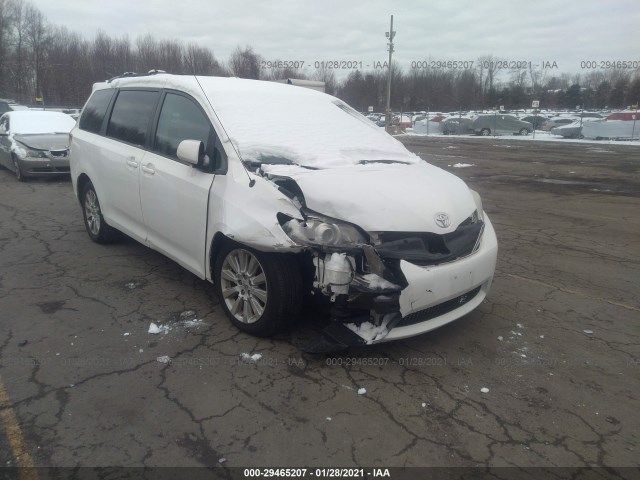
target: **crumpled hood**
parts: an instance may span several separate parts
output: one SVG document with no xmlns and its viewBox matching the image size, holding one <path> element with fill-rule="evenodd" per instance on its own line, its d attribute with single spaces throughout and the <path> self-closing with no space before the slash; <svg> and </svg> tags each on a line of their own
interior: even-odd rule
<svg viewBox="0 0 640 480">
<path fill-rule="evenodd" d="M 267 169 L 267 173 L 286 176 L 296 181 L 303 193 L 307 207 L 321 214 L 353 223 L 370 232 L 383 231 L 431 232 L 442 234 L 454 231 L 476 208 L 474 200 L 466 184 L 456 176 L 425 162 L 411 165 L 391 164 L 371 164 L 321 170 L 307 170 L 288 167 Z M 437 225 L 434 218 L 437 213 L 446 213 L 451 220 L 450 227 L 444 228 Z"/>
<path fill-rule="evenodd" d="M 14 141 L 18 142 L 32 149 L 43 150 L 64 150 L 68 148 L 69 141 L 68 134 L 64 134 L 24 135 L 15 134 L 13 137 Z"/>
</svg>

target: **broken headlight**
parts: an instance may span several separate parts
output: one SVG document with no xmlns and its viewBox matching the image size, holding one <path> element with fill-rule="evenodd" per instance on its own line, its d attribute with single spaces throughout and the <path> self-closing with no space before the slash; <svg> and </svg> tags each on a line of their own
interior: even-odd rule
<svg viewBox="0 0 640 480">
<path fill-rule="evenodd" d="M 40 150 L 33 150 L 22 146 L 18 146 L 13 150 L 19 157 L 24 158 L 47 158 L 45 152 Z"/>
<path fill-rule="evenodd" d="M 336 247 L 352 247 L 367 243 L 367 240 L 357 227 L 353 225 L 312 213 L 314 214 L 308 214 L 306 220 L 299 220 L 288 217 L 281 218 L 281 225 L 284 231 L 291 239 L 300 244 Z"/>
</svg>

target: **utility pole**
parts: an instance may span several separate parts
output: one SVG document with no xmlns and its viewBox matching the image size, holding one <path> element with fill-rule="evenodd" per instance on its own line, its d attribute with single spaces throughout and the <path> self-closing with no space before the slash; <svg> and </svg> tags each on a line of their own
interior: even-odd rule
<svg viewBox="0 0 640 480">
<path fill-rule="evenodd" d="M 391 107 L 390 103 L 391 97 L 391 72 L 392 54 L 394 50 L 394 45 L 393 40 L 395 36 L 396 31 L 393 31 L 393 15 L 391 15 L 391 19 L 390 28 L 389 32 L 386 32 L 386 36 L 389 40 L 388 46 L 389 56 L 388 70 L 387 87 L 387 98 L 386 115 L 385 120 L 386 130 L 389 131 L 391 126 Z"/>
</svg>

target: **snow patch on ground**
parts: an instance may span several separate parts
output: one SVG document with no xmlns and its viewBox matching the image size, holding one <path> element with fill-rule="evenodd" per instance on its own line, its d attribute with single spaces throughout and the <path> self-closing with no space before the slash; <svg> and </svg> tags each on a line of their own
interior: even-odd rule
<svg viewBox="0 0 640 480">
<path fill-rule="evenodd" d="M 465 168 L 475 166 L 475 164 L 461 163 L 457 163 L 452 165 L 453 168 Z"/>
<path fill-rule="evenodd" d="M 169 356 L 165 355 L 164 356 L 160 356 L 156 358 L 157 362 L 165 364 L 169 364 L 171 362 L 171 358 Z"/>
<path fill-rule="evenodd" d="M 367 392 L 366 388 L 360 387 L 362 388 L 359 388 L 357 392 L 359 395 L 363 395 L 367 393 Z"/>
<path fill-rule="evenodd" d="M 262 357 L 262 354 L 257 353 L 253 354 L 247 353 L 241 353 L 241 358 L 245 361 L 255 362 L 259 361 Z"/>
<path fill-rule="evenodd" d="M 157 325 L 156 323 L 152 322 L 149 327 L 148 332 L 150 334 L 157 334 L 162 333 L 167 334 L 171 328 L 167 325 Z"/>
<path fill-rule="evenodd" d="M 361 337 L 369 344 L 382 339 L 388 334 L 387 326 L 389 322 L 394 316 L 394 314 L 388 314 L 383 320 L 380 326 L 376 326 L 370 322 L 364 322 L 359 325 L 353 323 L 345 324 L 345 326 Z"/>
</svg>

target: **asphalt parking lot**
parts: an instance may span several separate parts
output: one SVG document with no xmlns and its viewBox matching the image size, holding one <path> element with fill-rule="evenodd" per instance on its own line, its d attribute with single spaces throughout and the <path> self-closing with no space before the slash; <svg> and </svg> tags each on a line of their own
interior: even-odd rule
<svg viewBox="0 0 640 480">
<path fill-rule="evenodd" d="M 488 299 L 474 313 L 435 332 L 404 341 L 353 350 L 342 356 L 309 356 L 297 348 L 314 326 L 308 317 L 292 332 L 266 341 L 237 332 L 224 317 L 210 286 L 169 260 L 129 239 L 107 247 L 90 242 L 68 178 L 18 183 L 10 172 L 0 169 L 0 379 L 0 463 L 11 466 L 243 466 L 639 466 L 640 318 L 640 148 L 627 145 L 519 142 L 502 139 L 460 139 L 400 137 L 410 150 L 465 179 L 480 195 L 496 229 L 500 247 L 496 278 Z M 160 334 L 147 333 L 152 322 L 159 326 Z"/>
</svg>

